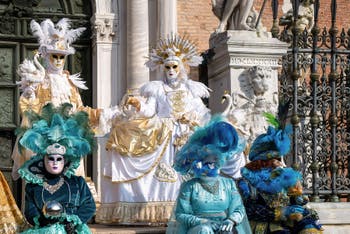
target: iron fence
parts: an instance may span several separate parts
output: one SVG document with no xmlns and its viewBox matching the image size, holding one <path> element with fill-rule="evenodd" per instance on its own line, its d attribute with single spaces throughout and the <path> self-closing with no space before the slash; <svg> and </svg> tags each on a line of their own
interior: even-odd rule
<svg viewBox="0 0 350 234">
<path fill-rule="evenodd" d="M 292 100 L 290 108 L 291 114 L 290 119 L 293 126 L 293 149 L 287 160 L 292 166 L 301 170 L 303 177 L 303 184 L 305 193 L 310 195 L 311 201 L 350 201 L 350 167 L 349 163 L 350 147 L 350 107 L 350 31 L 340 30 L 336 27 L 337 1 L 332 0 L 330 4 L 331 10 L 331 24 L 329 29 L 318 27 L 319 0 L 313 0 L 313 22 L 310 28 L 300 28 L 299 6 L 304 2 L 300 0 L 292 0 L 293 10 L 292 19 L 280 32 L 277 18 L 278 0 L 272 0 L 273 20 L 272 34 L 281 40 L 290 43 L 288 54 L 282 58 L 282 67 L 279 78 L 280 84 L 279 88 L 281 97 L 289 96 Z"/>
</svg>

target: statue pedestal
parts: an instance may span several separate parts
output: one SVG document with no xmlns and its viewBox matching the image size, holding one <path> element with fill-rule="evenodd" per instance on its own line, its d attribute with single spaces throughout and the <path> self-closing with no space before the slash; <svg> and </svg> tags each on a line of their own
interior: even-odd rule
<svg viewBox="0 0 350 234">
<path fill-rule="evenodd" d="M 236 31 L 228 30 L 228 31 L 214 35 L 210 39 L 210 47 L 214 53 L 214 57 L 208 61 L 208 85 L 213 91 L 209 100 L 209 106 L 213 113 L 222 112 L 226 105 L 221 104 L 222 96 L 226 90 L 229 94 L 235 93 L 243 95 L 236 95 L 236 104 L 238 107 L 247 103 L 247 99 L 241 96 L 247 97 L 246 77 L 246 71 L 252 67 L 257 66 L 270 71 L 270 77 L 268 83 L 268 88 L 263 97 L 266 101 L 276 102 L 275 98 L 278 91 L 278 68 L 282 66 L 278 62 L 287 51 L 288 44 L 271 37 L 267 33 L 260 37 L 253 31 Z M 248 98 L 251 98 L 248 93 Z"/>
</svg>

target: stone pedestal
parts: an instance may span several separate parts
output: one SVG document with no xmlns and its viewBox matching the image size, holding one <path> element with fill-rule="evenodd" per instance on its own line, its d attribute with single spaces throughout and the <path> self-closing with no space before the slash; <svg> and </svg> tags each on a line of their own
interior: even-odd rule
<svg viewBox="0 0 350 234">
<path fill-rule="evenodd" d="M 214 51 L 214 56 L 208 63 L 208 85 L 213 91 L 209 100 L 209 106 L 213 112 L 221 112 L 226 108 L 221 102 L 222 96 L 224 92 L 240 94 L 246 97 L 245 82 L 244 72 L 250 68 L 256 66 L 266 68 L 271 70 L 270 80 L 268 81 L 269 87 L 263 98 L 273 102 L 278 90 L 278 70 L 281 66 L 278 62 L 284 54 L 286 54 L 288 45 L 266 34 L 262 36 L 258 36 L 256 32 L 250 31 L 229 31 L 211 36 L 210 43 L 210 48 Z M 235 99 L 237 107 L 248 101 L 238 95 Z"/>
</svg>

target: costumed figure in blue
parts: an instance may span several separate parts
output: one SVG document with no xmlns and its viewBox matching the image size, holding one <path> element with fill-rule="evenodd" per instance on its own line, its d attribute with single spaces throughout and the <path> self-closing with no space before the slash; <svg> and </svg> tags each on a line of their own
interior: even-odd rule
<svg viewBox="0 0 350 234">
<path fill-rule="evenodd" d="M 26 130 L 19 140 L 21 146 L 34 152 L 36 154 L 22 166 L 19 171 L 20 175 L 27 183 L 25 189 L 25 216 L 28 222 L 34 226 L 22 233 L 48 234 L 47 233 L 64 234 L 76 233 L 83 234 L 91 232 L 86 224 L 92 217 L 95 213 L 96 208 L 94 200 L 88 187 L 83 177 L 73 175 L 76 169 L 79 165 L 81 158 L 91 152 L 93 140 L 93 133 L 90 128 L 88 122 L 88 114 L 85 112 L 77 112 L 73 115 L 67 114 L 72 106 L 68 104 L 63 105 L 56 109 L 50 103 L 43 108 L 40 116 L 32 112 L 27 114 L 31 120 L 36 119 L 33 123 L 31 128 Z"/>
<path fill-rule="evenodd" d="M 167 230 L 167 233 L 191 234 L 206 233 L 241 233 L 247 234 L 251 233 L 249 224 L 240 194 L 236 187 L 234 179 L 220 176 L 220 170 L 227 160 L 237 153 L 244 149 L 245 143 L 238 135 L 234 127 L 230 124 L 219 117 L 214 117 L 206 126 L 197 128 L 189 140 L 176 155 L 174 168 L 180 173 L 184 175 L 190 174 L 192 179 L 182 183 L 175 208 L 175 213 L 176 221 L 175 230 Z"/>
<path fill-rule="evenodd" d="M 285 119 L 282 114 L 277 118 L 271 114 L 265 113 L 269 123 L 273 125 L 268 128 L 267 132 L 257 137 L 252 144 L 249 155 L 250 162 L 241 170 L 242 178 L 238 183 L 242 196 L 253 233 L 257 234 L 282 233 L 304 234 L 309 233 L 322 233 L 322 227 L 318 223 L 318 217 L 316 211 L 305 206 L 308 201 L 302 194 L 302 187 L 301 183 L 302 177 L 300 172 L 290 167 L 285 167 L 282 157 L 290 151 L 290 135 L 292 131 L 291 125 L 285 125 L 283 119 Z M 286 113 L 282 104 L 278 113 Z"/>
</svg>

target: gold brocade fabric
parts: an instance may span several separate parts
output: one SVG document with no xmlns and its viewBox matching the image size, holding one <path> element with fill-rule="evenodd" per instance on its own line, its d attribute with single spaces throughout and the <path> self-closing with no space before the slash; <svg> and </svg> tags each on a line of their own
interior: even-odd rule
<svg viewBox="0 0 350 234">
<path fill-rule="evenodd" d="M 160 202 L 153 202 L 150 201 L 146 202 L 120 202 L 105 204 L 101 204 L 101 206 L 97 212 L 95 219 L 97 223 L 102 223 L 110 224 L 114 223 L 121 224 L 144 224 L 155 223 L 159 225 L 166 224 L 169 220 L 173 211 L 175 202 L 168 201 Z"/>
<path fill-rule="evenodd" d="M 27 225 L 27 224 L 22 214 L 16 204 L 6 180 L 0 170 L 0 232 L 1 234 L 5 233 L 8 234 L 17 233 L 23 230 Z"/>
<path fill-rule="evenodd" d="M 32 110 L 38 113 L 44 105 L 52 101 L 51 87 L 45 87 L 44 89 L 44 84 L 39 84 L 35 90 L 35 97 L 37 97 L 33 100 L 29 100 L 23 97 L 20 98 L 19 105 L 22 114 L 26 111 L 28 110 Z M 71 94 L 69 98 L 70 102 L 73 106 L 74 108 L 78 108 L 83 106 L 79 92 L 77 87 L 75 87 L 70 81 L 70 90 Z"/>
<path fill-rule="evenodd" d="M 108 141 L 106 145 L 106 150 L 114 150 L 122 155 L 140 156 L 154 152 L 162 143 L 166 138 L 171 131 L 171 129 L 164 123 L 155 118 L 145 118 L 125 121 L 121 119 L 116 118 L 113 124 L 112 130 Z"/>
</svg>

